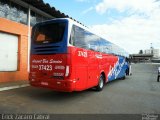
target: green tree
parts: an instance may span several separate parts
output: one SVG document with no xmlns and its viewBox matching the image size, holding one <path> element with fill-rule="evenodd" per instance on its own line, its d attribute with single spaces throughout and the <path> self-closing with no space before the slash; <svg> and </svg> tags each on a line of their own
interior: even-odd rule
<svg viewBox="0 0 160 120">
<path fill-rule="evenodd" d="M 141 50 L 140 49 L 139 54 L 143 54 L 143 50 Z"/>
</svg>

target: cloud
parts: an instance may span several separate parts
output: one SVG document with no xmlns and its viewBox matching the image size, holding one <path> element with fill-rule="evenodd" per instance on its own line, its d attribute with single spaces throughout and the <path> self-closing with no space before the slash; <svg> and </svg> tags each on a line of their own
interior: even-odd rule
<svg viewBox="0 0 160 120">
<path fill-rule="evenodd" d="M 160 30 L 160 25 L 159 20 L 155 20 L 149 19 L 149 20 L 141 18 L 137 16 L 133 16 L 124 19 L 120 21 L 116 21 L 116 20 L 111 24 L 95 25 L 91 26 L 91 29 L 96 32 L 100 34 L 102 37 L 106 38 L 112 42 L 118 45 L 123 47 L 123 48 L 131 53 L 136 53 L 141 49 L 147 49 L 150 47 L 150 43 L 153 43 L 153 46 L 155 43 L 159 43 L 160 39 L 160 34 L 159 36 Z M 159 45 L 160 47 L 160 44 Z"/>
<path fill-rule="evenodd" d="M 103 0 L 102 2 L 98 3 L 96 7 L 96 11 L 101 14 L 104 14 L 107 10 L 111 9 L 115 9 L 121 12 L 125 12 L 124 11 L 129 9 L 129 10 L 141 12 L 147 13 L 152 11 L 154 9 L 160 6 L 156 3 L 159 3 L 154 1 L 156 0 Z"/>
<path fill-rule="evenodd" d="M 87 9 L 82 12 L 82 14 L 85 14 L 93 10 L 94 8 L 95 7 L 91 7 Z"/>
<path fill-rule="evenodd" d="M 123 18 L 119 20 L 113 20 L 112 23 L 108 23 L 99 25 L 96 25 L 90 26 L 92 30 L 99 33 L 100 35 L 114 43 L 122 47 L 130 53 L 138 53 L 140 49 L 147 49 L 150 47 L 150 43 L 153 43 L 153 48 L 155 44 L 155 47 L 160 48 L 160 21 L 159 23 L 160 17 L 160 11 L 159 2 L 155 2 L 155 0 L 140 0 L 142 1 L 136 0 L 124 0 L 126 1 L 115 0 L 109 1 L 111 0 L 104 0 L 96 6 L 96 10 L 101 14 L 105 14 L 106 11 L 113 8 L 119 11 L 120 12 L 124 12 L 129 9 L 133 12 L 133 14 L 129 16 Z M 146 16 L 148 17 L 143 17 Z"/>
</svg>

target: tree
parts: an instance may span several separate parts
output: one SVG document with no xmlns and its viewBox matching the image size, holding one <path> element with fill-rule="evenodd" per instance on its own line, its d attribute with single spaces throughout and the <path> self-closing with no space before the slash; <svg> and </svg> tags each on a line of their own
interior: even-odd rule
<svg viewBox="0 0 160 120">
<path fill-rule="evenodd" d="M 143 54 L 143 50 L 141 50 L 140 49 L 139 54 Z"/>
</svg>

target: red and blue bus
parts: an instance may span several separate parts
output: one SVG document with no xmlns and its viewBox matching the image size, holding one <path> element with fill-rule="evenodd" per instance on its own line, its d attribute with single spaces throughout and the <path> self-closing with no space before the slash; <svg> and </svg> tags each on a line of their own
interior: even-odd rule
<svg viewBox="0 0 160 120">
<path fill-rule="evenodd" d="M 129 74 L 129 64 L 127 61 L 128 54 L 122 49 L 116 45 L 106 40 L 92 32 L 89 29 L 73 20 L 66 18 L 58 18 L 60 19 L 55 19 L 39 23 L 34 26 L 32 30 L 31 48 L 30 57 L 30 66 L 29 81 L 31 86 L 47 88 L 57 91 L 66 91 L 64 92 L 81 91 L 90 88 L 94 88 L 98 91 L 102 91 L 104 84 L 110 81 L 122 78 Z"/>
</svg>

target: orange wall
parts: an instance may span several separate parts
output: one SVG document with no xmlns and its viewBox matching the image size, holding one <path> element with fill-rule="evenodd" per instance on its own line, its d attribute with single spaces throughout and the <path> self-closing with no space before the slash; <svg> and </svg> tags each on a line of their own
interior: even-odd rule
<svg viewBox="0 0 160 120">
<path fill-rule="evenodd" d="M 20 23 L 14 22 L 10 20 L 8 20 L 4 18 L 0 18 L 0 32 L 4 32 L 5 33 L 17 35 L 19 39 L 18 42 L 19 40 L 19 46 L 18 63 L 18 71 L 12 72 L 1 72 L 0 70 L 0 82 L 19 81 L 17 80 L 27 80 L 28 78 L 27 66 L 28 56 L 28 29 L 27 25 L 24 25 Z"/>
</svg>

